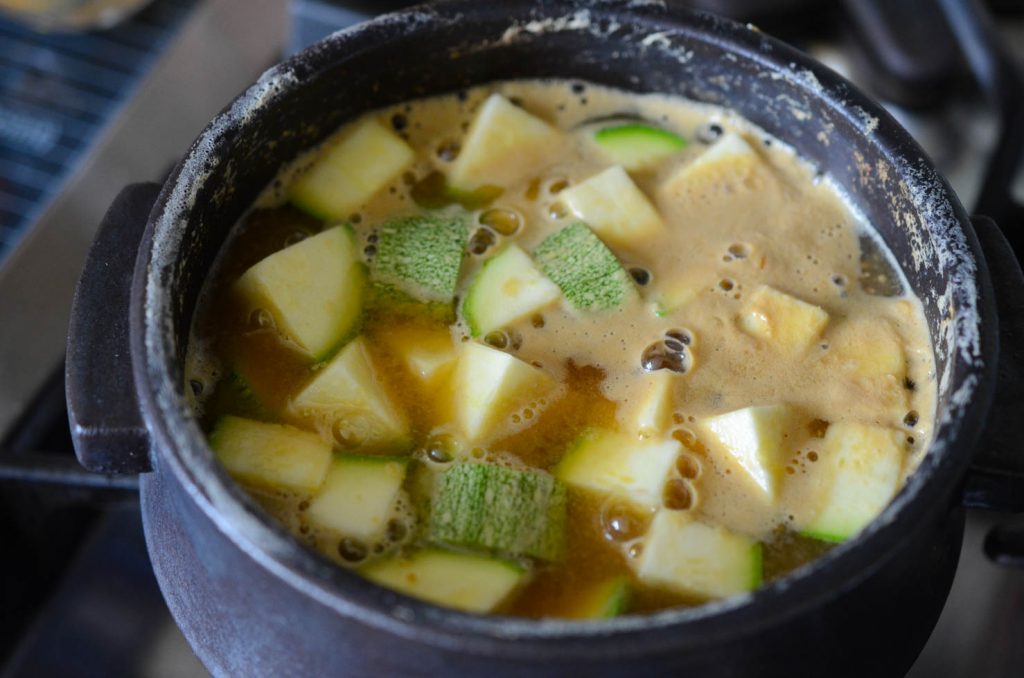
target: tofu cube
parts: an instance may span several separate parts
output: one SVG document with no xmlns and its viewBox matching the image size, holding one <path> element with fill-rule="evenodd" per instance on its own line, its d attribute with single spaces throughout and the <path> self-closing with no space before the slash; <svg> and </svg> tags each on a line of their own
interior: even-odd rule
<svg viewBox="0 0 1024 678">
<path fill-rule="evenodd" d="M 512 103 L 502 95 L 494 93 L 484 102 L 471 125 L 460 151 L 452 166 L 448 176 L 451 187 L 458 191 L 471 191 L 485 185 L 510 186 L 558 158 L 563 151 L 564 137 L 560 131 Z"/>
<path fill-rule="evenodd" d="M 789 453 L 784 438 L 792 424 L 792 411 L 786 404 L 748 407 L 713 417 L 704 421 L 704 426 L 712 432 L 729 456 L 742 467 L 769 501 L 776 499 Z"/>
<path fill-rule="evenodd" d="M 823 309 L 768 286 L 761 286 L 751 296 L 745 305 L 739 317 L 739 326 L 746 333 L 774 346 L 780 350 L 791 352 L 802 351 L 819 338 L 829 320 L 829 315 Z"/>
<path fill-rule="evenodd" d="M 660 214 L 621 166 L 613 166 L 561 192 L 560 197 L 575 215 L 585 221 L 603 241 L 613 246 L 628 247 L 657 237 L 665 228 Z"/>
<path fill-rule="evenodd" d="M 721 598 L 755 589 L 762 582 L 762 565 L 761 546 L 759 542 L 721 527 L 707 525 L 694 519 L 686 512 L 662 509 L 656 514 L 644 540 L 640 557 L 631 562 L 640 580 L 651 585 L 666 587 L 683 594 L 705 599 Z"/>
</svg>

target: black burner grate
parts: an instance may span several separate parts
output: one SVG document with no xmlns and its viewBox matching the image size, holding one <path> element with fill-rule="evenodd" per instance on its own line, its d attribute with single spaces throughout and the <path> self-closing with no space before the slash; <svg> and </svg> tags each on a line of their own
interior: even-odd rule
<svg viewBox="0 0 1024 678">
<path fill-rule="evenodd" d="M 0 261 L 44 209 L 108 123 L 132 94 L 197 0 L 159 0 L 113 29 L 83 33 L 41 34 L 14 22 L 0 18 Z"/>
</svg>

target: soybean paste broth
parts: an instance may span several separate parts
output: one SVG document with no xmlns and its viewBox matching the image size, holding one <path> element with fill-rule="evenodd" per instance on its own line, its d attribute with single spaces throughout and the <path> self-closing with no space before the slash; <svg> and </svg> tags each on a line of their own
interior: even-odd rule
<svg viewBox="0 0 1024 678">
<path fill-rule="evenodd" d="M 410 450 L 363 450 L 343 429 L 296 414 L 289 403 L 323 366 L 278 333 L 273 313 L 241 303 L 232 285 L 246 270 L 269 255 L 336 225 L 308 215 L 288 202 L 290 187 L 317 156 L 315 151 L 285 168 L 234 231 L 209 281 L 195 320 L 186 371 L 190 398 L 207 432 L 225 415 L 291 424 L 317 433 L 339 453 L 411 455 L 399 497 L 378 537 L 364 541 L 316 527 L 306 516 L 312 495 L 248 482 L 250 493 L 302 541 L 344 567 L 356 567 L 420 549 L 428 539 L 429 501 L 438 474 L 462 461 L 552 471 L 586 430 L 617 430 L 631 436 L 679 441 L 680 455 L 664 481 L 659 511 L 682 512 L 705 524 L 760 543 L 764 582 L 780 577 L 826 552 L 832 544 L 807 535 L 806 527 L 821 509 L 826 432 L 837 422 L 857 422 L 894 432 L 901 442 L 899 484 L 916 468 L 931 439 L 935 401 L 934 365 L 922 309 L 869 226 L 830 183 L 787 146 L 726 109 L 661 95 L 638 95 L 594 85 L 561 81 L 514 81 L 406 103 L 368 114 L 401 137 L 416 153 L 413 161 L 346 218 L 365 263 L 373 262 L 380 226 L 396 215 L 437 213 L 464 217 L 469 233 L 453 314 L 414 304 L 367 303 L 359 330 L 386 393 L 411 421 L 412 445 Z M 629 275 L 638 295 L 617 309 L 581 313 L 562 300 L 483 336 L 471 337 L 461 305 L 482 264 L 512 242 L 530 254 L 550 235 L 581 219 L 562 196 L 613 164 L 593 139 L 597 129 L 635 123 L 654 126 L 685 139 L 685 146 L 646 167 L 627 172 L 666 226 L 654 239 L 606 243 Z M 574 615 L 583 591 L 610 578 L 626 578 L 629 594 L 621 613 L 697 604 L 713 596 L 639 577 L 636 569 L 655 510 L 611 493 L 567 485 L 565 549 L 556 562 L 511 555 L 528 573 L 493 611 L 532 617 Z M 453 351 L 468 343 L 488 344 L 546 372 L 560 385 L 544 399 L 514 412 L 486 439 L 466 443 L 451 425 L 450 397 L 443 386 L 424 386 L 394 349 L 394 338 L 411 332 L 450 341 Z M 565 134 L 557 155 L 504 185 L 481 176 L 483 187 L 454 196 L 445 184 L 480 106 L 495 91 Z M 766 499 L 751 475 L 709 427 L 710 418 L 743 408 L 784 403 L 791 415 L 782 439 L 785 457 L 774 499 Z M 740 320 L 763 285 L 827 312 L 825 328 L 803 350 L 782 350 Z M 757 161 L 742 171 L 724 168 L 702 181 L 672 181 L 726 134 L 744 139 Z M 871 347 L 879 323 L 898 340 L 904 363 L 882 375 L 864 375 L 856 347 Z M 668 373 L 670 407 L 661 430 L 637 433 L 634 419 L 657 379 Z"/>
</svg>

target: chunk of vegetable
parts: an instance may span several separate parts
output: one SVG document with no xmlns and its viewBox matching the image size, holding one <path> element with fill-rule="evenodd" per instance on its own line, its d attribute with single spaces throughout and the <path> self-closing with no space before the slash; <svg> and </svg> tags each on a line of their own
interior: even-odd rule
<svg viewBox="0 0 1024 678">
<path fill-rule="evenodd" d="M 514 244 L 510 244 L 497 255 L 486 261 L 469 286 L 462 311 L 473 336 L 484 335 L 493 330 L 505 327 L 542 310 L 562 297 L 560 289 L 540 272 L 527 254 Z"/>
<path fill-rule="evenodd" d="M 415 154 L 402 138 L 373 118 L 367 118 L 352 129 L 343 137 L 330 143 L 312 165 L 291 185 L 290 200 L 297 206 L 316 217 L 328 221 L 338 221 L 346 219 L 414 161 Z"/>
<path fill-rule="evenodd" d="M 678 169 L 664 183 L 660 189 L 676 196 L 690 192 L 695 193 L 704 192 L 713 184 L 725 185 L 742 182 L 755 171 L 760 162 L 760 158 L 750 145 L 740 136 L 732 132 L 726 132 L 697 158 Z"/>
<path fill-rule="evenodd" d="M 530 470 L 516 470 L 490 464 L 462 463 L 453 466 L 441 475 L 433 498 L 430 525 L 430 536 L 433 541 L 453 546 L 492 551 L 509 556 L 527 556 L 551 561 L 560 559 L 564 548 L 566 513 L 566 495 L 564 485 L 549 474 Z"/>
<path fill-rule="evenodd" d="M 685 512 L 661 510 L 656 515 L 644 540 L 640 558 L 633 561 L 638 577 L 644 582 L 673 589 L 681 593 L 702 598 L 720 598 L 755 589 L 762 582 L 762 560 L 760 543 L 743 535 L 733 533 L 721 527 L 711 526 L 698 521 Z"/>
<path fill-rule="evenodd" d="M 321 360 L 356 330 L 361 316 L 365 282 L 365 273 L 351 230 L 340 225 L 303 240 L 265 258 L 247 270 L 234 284 L 234 290 L 249 311 L 262 310 L 270 313 L 280 334 L 314 359 Z"/>
<path fill-rule="evenodd" d="M 629 406 L 618 408 L 617 412 L 619 420 L 624 429 L 644 437 L 656 436 L 666 431 L 669 425 L 673 402 L 673 388 L 675 381 L 675 373 L 665 370 L 660 370 L 653 372 L 645 372 L 635 377 L 638 388 Z"/>
<path fill-rule="evenodd" d="M 855 535 L 876 517 L 894 497 L 899 487 L 904 455 L 903 437 L 898 431 L 885 427 L 849 422 L 835 422 L 830 425 L 824 439 L 819 461 L 811 469 L 821 484 L 815 515 L 802 529 L 804 535 L 831 542 L 841 542 Z"/>
<path fill-rule="evenodd" d="M 311 382 L 296 395 L 291 405 L 296 414 L 316 418 L 336 431 L 336 435 L 354 447 L 362 449 L 404 450 L 411 444 L 409 425 L 404 414 L 388 395 L 374 367 L 364 337 L 359 337 L 351 342 L 317 373 Z"/>
<path fill-rule="evenodd" d="M 542 400 L 552 394 L 557 385 L 556 381 L 544 371 L 502 351 L 477 343 L 471 342 L 462 345 L 451 380 L 454 420 L 467 441 L 478 441 L 502 429 L 516 411 L 530 405 L 536 414 L 543 406 Z"/>
<path fill-rule="evenodd" d="M 562 133 L 542 120 L 513 104 L 500 94 L 494 93 L 484 102 L 471 125 L 460 151 L 451 168 L 448 181 L 455 190 L 470 191 L 485 184 L 506 187 L 541 169 L 561 155 L 564 141 Z"/>
<path fill-rule="evenodd" d="M 613 163 L 632 171 L 649 168 L 685 147 L 687 142 L 680 136 L 664 129 L 641 123 L 627 123 L 601 128 L 594 133 L 594 139 Z"/>
<path fill-rule="evenodd" d="M 541 269 L 559 288 L 573 307 L 581 311 L 599 311 L 617 308 L 636 298 L 637 294 L 631 279 L 614 255 L 594 233 L 584 223 L 574 223 L 545 238 L 533 253 Z"/>
<path fill-rule="evenodd" d="M 768 286 L 761 285 L 751 296 L 740 315 L 739 326 L 744 332 L 771 344 L 782 350 L 795 352 L 804 350 L 820 336 L 829 320 L 829 314 L 821 308 Z"/>
<path fill-rule="evenodd" d="M 860 378 L 874 378 L 891 376 L 902 385 L 903 380 L 906 375 L 906 359 L 904 350 L 900 337 L 886 318 L 859 317 L 843 320 L 828 337 L 829 348 L 826 360 L 848 373 Z"/>
<path fill-rule="evenodd" d="M 255 421 L 228 415 L 219 419 L 209 437 L 209 443 L 216 456 L 232 476 L 247 484 L 269 489 L 278 489 L 306 494 L 316 491 L 324 481 L 331 459 L 331 445 L 323 441 L 316 435 L 291 426 Z"/>
<path fill-rule="evenodd" d="M 373 563 L 361 569 L 361 573 L 372 581 L 405 594 L 437 604 L 469 612 L 489 612 L 506 599 L 526 578 L 528 572 L 514 562 L 472 554 L 458 553 L 428 548 L 407 557 L 401 556 Z"/>
<path fill-rule="evenodd" d="M 426 386 L 437 386 L 450 372 L 454 365 L 457 355 L 449 330 L 441 327 L 410 324 L 390 328 L 381 337 L 392 354 L 398 358 L 420 383 Z"/>
<path fill-rule="evenodd" d="M 574 592 L 568 603 L 556 611 L 557 616 L 573 619 L 606 619 L 616 617 L 624 611 L 629 597 L 629 582 L 627 577 L 619 576 L 603 580 Z"/>
<path fill-rule="evenodd" d="M 369 542 L 381 536 L 394 513 L 395 505 L 405 476 L 408 459 L 378 456 L 339 455 L 332 463 L 320 490 L 310 503 L 306 515 L 313 525 L 332 530 L 346 537 L 351 537 Z"/>
<path fill-rule="evenodd" d="M 613 166 L 561 192 L 560 197 L 576 216 L 584 220 L 602 240 L 616 246 L 629 247 L 658 237 L 665 227 L 658 212 L 621 166 Z"/>
<path fill-rule="evenodd" d="M 467 227 L 461 218 L 437 215 L 422 215 L 391 220 L 378 229 L 377 251 L 372 261 L 371 274 L 376 282 L 396 289 L 412 298 L 422 302 L 448 304 L 453 300 L 468 237 Z"/>
<path fill-rule="evenodd" d="M 706 419 L 704 424 L 714 435 L 728 453 L 747 473 L 768 500 L 774 501 L 778 494 L 789 452 L 783 441 L 791 426 L 793 415 L 791 408 L 785 405 L 773 405 L 748 407 Z"/>
<path fill-rule="evenodd" d="M 673 439 L 639 439 L 633 436 L 607 431 L 594 431 L 584 435 L 553 469 L 553 474 L 569 485 L 614 495 L 623 498 L 643 507 L 657 508 L 662 505 L 663 490 L 670 471 L 682 450 L 680 443 Z"/>
</svg>

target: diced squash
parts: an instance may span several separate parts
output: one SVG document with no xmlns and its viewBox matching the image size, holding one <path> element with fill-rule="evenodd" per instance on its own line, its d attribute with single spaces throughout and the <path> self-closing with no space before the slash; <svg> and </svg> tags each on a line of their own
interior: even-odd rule
<svg viewBox="0 0 1024 678">
<path fill-rule="evenodd" d="M 669 425 L 673 404 L 673 388 L 675 381 L 675 373 L 664 370 L 659 370 L 651 373 L 646 372 L 635 377 L 638 387 L 637 392 L 629 406 L 620 406 L 617 413 L 620 424 L 624 430 L 635 433 L 643 437 L 656 437 L 666 432 Z"/>
<path fill-rule="evenodd" d="M 686 512 L 663 510 L 657 513 L 644 540 L 640 557 L 633 562 L 640 580 L 652 585 L 670 588 L 684 594 L 707 599 L 720 598 L 752 590 L 758 587 L 762 580 L 761 543 L 742 535 L 697 521 Z"/>
<path fill-rule="evenodd" d="M 361 316 L 365 284 L 365 272 L 351 230 L 340 225 L 303 240 L 265 258 L 247 270 L 234 284 L 234 290 L 248 310 L 265 310 L 270 313 L 280 334 L 314 359 L 320 360 L 355 331 Z"/>
<path fill-rule="evenodd" d="M 541 269 L 561 290 L 571 305 L 579 311 L 601 311 L 617 308 L 637 298 L 637 293 L 629 274 L 624 270 L 615 256 L 595 234 L 584 223 L 574 223 L 547 237 L 536 249 L 534 255 Z"/>
<path fill-rule="evenodd" d="M 760 286 L 750 297 L 739 317 L 739 326 L 746 333 L 771 344 L 781 350 L 795 352 L 804 350 L 820 336 L 829 320 L 829 314 L 820 307 L 808 303 L 768 286 Z"/>
<path fill-rule="evenodd" d="M 381 337 L 391 353 L 401 361 L 411 374 L 415 376 L 420 383 L 426 386 L 436 386 L 449 374 L 454 365 L 457 354 L 449 330 L 443 327 L 414 324 L 408 324 L 390 328 Z"/>
<path fill-rule="evenodd" d="M 374 367 L 363 336 L 351 342 L 317 373 L 313 380 L 296 395 L 292 402 L 292 409 L 300 416 L 312 417 L 329 425 L 354 447 L 370 450 L 380 449 L 389 451 L 406 449 L 411 442 L 408 421 L 404 414 L 388 395 Z"/>
<path fill-rule="evenodd" d="M 525 406 L 535 402 L 534 413 L 542 408 L 541 400 L 552 394 L 557 385 L 556 381 L 544 371 L 504 352 L 479 343 L 470 342 L 462 345 L 451 380 L 454 420 L 459 430 L 468 441 L 479 441 L 502 429 L 512 415 Z"/>
<path fill-rule="evenodd" d="M 829 347 L 826 360 L 854 377 L 870 379 L 891 376 L 901 384 L 906 374 L 906 358 L 902 342 L 889 321 L 884 318 L 861 317 L 846 319 L 837 325 L 828 338 Z"/>
<path fill-rule="evenodd" d="M 430 602 L 468 612 L 482 613 L 491 611 L 507 598 L 526 578 L 528 572 L 516 563 L 479 555 L 427 549 L 407 557 L 401 556 L 373 563 L 361 569 L 361 573 L 372 581 L 405 594 Z"/>
<path fill-rule="evenodd" d="M 629 581 L 627 577 L 617 576 L 597 582 L 573 593 L 567 604 L 557 610 L 557 616 L 573 619 L 606 619 L 616 617 L 624 611 L 629 597 Z"/>
<path fill-rule="evenodd" d="M 712 267 L 691 267 L 678 272 L 674 272 L 663 279 L 655 279 L 649 287 L 649 297 L 652 301 L 654 314 L 659 317 L 664 317 L 686 306 L 701 294 L 710 290 L 715 286 L 719 278 Z"/>
<path fill-rule="evenodd" d="M 658 212 L 621 166 L 613 166 L 561 192 L 560 197 L 576 216 L 584 220 L 603 241 L 615 246 L 628 247 L 657 238 L 665 227 Z"/>
<path fill-rule="evenodd" d="M 627 123 L 601 128 L 594 133 L 594 140 L 612 162 L 630 171 L 647 169 L 680 150 L 686 146 L 686 141 L 681 136 L 660 128 L 641 123 Z"/>
<path fill-rule="evenodd" d="M 815 515 L 801 530 L 804 535 L 831 542 L 841 542 L 855 535 L 876 517 L 894 497 L 900 484 L 905 449 L 902 435 L 898 431 L 885 427 L 849 422 L 835 422 L 830 425 L 824 439 L 821 453 L 812 470 L 821 485 Z"/>
<path fill-rule="evenodd" d="M 306 515 L 313 525 L 335 531 L 341 535 L 369 542 L 381 536 L 394 512 L 396 502 L 405 476 L 408 459 L 378 456 L 340 455 L 334 459 L 322 487 L 310 503 Z"/>
<path fill-rule="evenodd" d="M 307 212 L 325 221 L 338 221 L 346 219 L 413 162 L 415 154 L 404 140 L 374 118 L 367 118 L 325 148 L 313 164 L 292 185 L 290 193 L 291 202 Z"/>
<path fill-rule="evenodd" d="M 469 286 L 462 311 L 473 336 L 485 335 L 493 330 L 505 327 L 540 311 L 560 299 L 562 295 L 560 289 L 540 272 L 527 254 L 514 244 L 510 244 L 497 255 L 486 261 Z"/>
<path fill-rule="evenodd" d="M 758 155 L 744 139 L 735 133 L 728 132 L 723 135 L 694 160 L 682 166 L 666 179 L 661 189 L 673 196 L 702 192 L 714 185 L 728 185 L 745 181 L 756 169 L 761 161 Z"/>
<path fill-rule="evenodd" d="M 793 413 L 787 405 L 773 405 L 748 407 L 709 418 L 703 424 L 712 432 L 726 451 L 747 473 L 768 500 L 773 501 L 777 497 L 785 466 L 789 457 L 789 451 L 785 445 L 785 437 L 792 425 Z"/>
<path fill-rule="evenodd" d="M 218 459 L 232 476 L 243 482 L 260 488 L 284 490 L 304 494 L 312 493 L 320 487 L 327 473 L 331 459 L 332 447 L 316 435 L 291 426 L 255 421 L 232 416 L 224 416 L 218 421 L 209 437 L 209 443 Z"/>
<path fill-rule="evenodd" d="M 558 158 L 562 152 L 565 137 L 560 131 L 515 105 L 496 92 L 483 103 L 469 129 L 460 151 L 451 168 L 449 179 L 450 186 L 459 191 L 470 191 L 486 184 L 507 187 L 512 185 Z"/>
<path fill-rule="evenodd" d="M 430 523 L 430 536 L 433 541 L 452 546 L 491 551 L 512 557 L 527 556 L 552 561 L 560 559 L 564 548 L 566 515 L 566 495 L 564 485 L 549 474 L 532 470 L 516 470 L 490 464 L 474 463 L 460 463 L 451 467 L 440 476 L 433 499 Z"/>
<path fill-rule="evenodd" d="M 371 273 L 375 282 L 391 287 L 418 301 L 430 303 L 450 304 L 453 300 L 468 237 L 467 228 L 462 218 L 436 215 L 425 215 L 393 219 L 378 228 L 377 250 L 371 264 Z"/>
<path fill-rule="evenodd" d="M 613 495 L 647 508 L 657 508 L 662 505 L 663 491 L 671 469 L 682 451 L 680 443 L 673 439 L 640 439 L 635 436 L 606 431 L 594 431 L 584 435 L 553 469 L 553 474 L 568 485 Z"/>
</svg>

